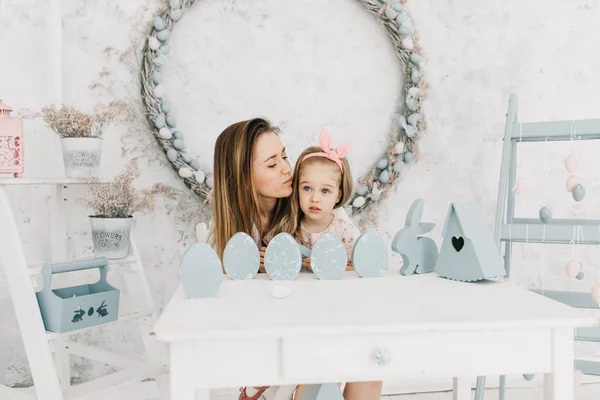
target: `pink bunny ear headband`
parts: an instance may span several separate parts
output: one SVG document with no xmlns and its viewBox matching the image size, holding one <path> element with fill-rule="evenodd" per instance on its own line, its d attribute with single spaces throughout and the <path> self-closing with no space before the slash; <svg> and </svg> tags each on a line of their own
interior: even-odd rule
<svg viewBox="0 0 600 400">
<path fill-rule="evenodd" d="M 350 143 L 345 143 L 341 145 L 335 149 L 332 149 L 331 141 L 331 137 L 327 131 L 323 129 L 320 133 L 319 141 L 323 152 L 312 153 L 308 154 L 303 158 L 301 162 L 311 157 L 324 157 L 330 160 L 335 162 L 339 167 L 343 173 L 343 165 L 341 159 L 347 155 L 351 145 Z"/>
</svg>

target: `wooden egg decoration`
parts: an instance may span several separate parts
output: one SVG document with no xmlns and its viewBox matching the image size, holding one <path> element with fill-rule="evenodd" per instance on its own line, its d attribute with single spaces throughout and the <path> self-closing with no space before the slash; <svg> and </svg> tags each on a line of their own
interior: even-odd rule
<svg viewBox="0 0 600 400">
<path fill-rule="evenodd" d="M 220 259 L 214 250 L 207 243 L 194 243 L 185 253 L 180 264 L 179 277 L 185 296 L 189 298 L 204 298 L 217 296 L 222 280 L 222 267 Z"/>
<path fill-rule="evenodd" d="M 246 280 L 253 279 L 259 271 L 260 261 L 260 256 L 258 248 L 254 240 L 247 234 L 243 232 L 238 232 L 231 237 L 224 250 L 223 257 L 223 262 L 226 273 L 232 280 Z"/>
<path fill-rule="evenodd" d="M 269 243 L 265 252 L 264 261 L 266 271 L 270 279 L 275 280 L 294 280 L 300 272 L 302 263 L 302 258 L 300 249 L 295 239 L 288 233 L 282 232 L 275 236 Z"/>
<path fill-rule="evenodd" d="M 314 273 L 318 279 L 327 280 L 332 280 L 341 279 L 347 267 L 348 256 L 344 245 L 339 237 L 332 233 L 329 232 L 322 234 L 313 247 L 311 254 L 311 265 Z"/>
<path fill-rule="evenodd" d="M 352 255 L 352 262 L 355 270 L 359 276 L 363 278 L 378 277 L 382 276 L 388 270 L 388 250 L 382 237 L 375 230 L 370 230 L 361 234 L 358 238 L 353 248 Z"/>
<path fill-rule="evenodd" d="M 571 260 L 567 263 L 566 270 L 566 275 L 570 278 L 576 278 L 579 273 L 581 270 L 581 264 L 579 261 L 575 260 Z"/>
<path fill-rule="evenodd" d="M 570 173 L 577 173 L 579 170 L 580 165 L 578 157 L 574 154 L 570 154 L 565 160 L 565 166 L 566 170 Z"/>
</svg>

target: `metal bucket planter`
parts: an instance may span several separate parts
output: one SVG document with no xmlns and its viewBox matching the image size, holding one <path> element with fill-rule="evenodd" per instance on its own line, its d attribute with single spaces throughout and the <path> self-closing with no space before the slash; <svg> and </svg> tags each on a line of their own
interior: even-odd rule
<svg viewBox="0 0 600 400">
<path fill-rule="evenodd" d="M 67 178 L 97 178 L 101 158 L 102 142 L 102 138 L 80 137 L 74 138 L 61 138 L 61 142 L 65 172 Z"/>
<path fill-rule="evenodd" d="M 103 256 L 109 259 L 119 259 L 127 257 L 129 253 L 130 241 L 130 235 L 133 219 L 132 217 L 124 218 L 106 218 L 90 216 L 91 227 L 93 243 L 93 250 L 96 256 L 101 257 Z"/>
</svg>

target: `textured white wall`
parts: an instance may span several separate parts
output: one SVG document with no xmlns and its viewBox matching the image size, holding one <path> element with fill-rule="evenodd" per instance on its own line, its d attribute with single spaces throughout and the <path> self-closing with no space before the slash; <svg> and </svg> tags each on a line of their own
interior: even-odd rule
<svg viewBox="0 0 600 400">
<path fill-rule="evenodd" d="M 360 175 L 366 164 L 374 161 L 391 120 L 401 81 L 400 67 L 382 30 L 354 1 L 338 0 L 323 3 L 312 0 L 244 2 L 210 0 L 198 3 L 180 23 L 171 40 L 173 52 L 164 73 L 167 87 L 183 130 L 190 145 L 203 160 L 210 161 L 215 137 L 226 124 L 255 115 L 264 115 L 281 125 L 293 160 L 306 144 L 314 142 L 321 126 L 328 127 L 336 143 L 348 140 L 356 144 L 351 153 L 355 174 Z M 409 170 L 380 210 L 379 229 L 389 237 L 402 227 L 406 210 L 415 198 L 425 198 L 424 220 L 439 224 L 431 235 L 440 243 L 440 229 L 450 201 L 481 200 L 491 225 L 494 216 L 504 119 L 509 93 L 520 94 L 519 117 L 525 121 L 600 117 L 600 57 L 595 50 L 600 7 L 597 1 L 507 0 L 500 2 L 422 0 L 409 3 L 425 54 L 429 96 L 424 106 L 429 130 L 421 142 L 421 161 Z M 159 1 L 118 1 L 64 0 L 63 17 L 64 102 L 90 108 L 96 101 L 111 99 L 104 91 L 88 89 L 105 67 L 117 72 L 122 80 L 107 84 L 115 96 L 135 95 L 134 76 L 104 49 L 111 47 L 123 52 L 146 30 Z M 133 125 L 112 127 L 105 140 L 103 171 L 108 177 L 119 171 L 125 160 L 145 154 L 140 188 L 159 182 L 173 187 L 182 195 L 159 203 L 157 213 L 139 217 L 135 232 L 157 302 L 162 307 L 176 285 L 178 260 L 192 241 L 200 207 L 165 162 L 151 139 Z M 45 1 L 0 1 L 0 96 L 15 109 L 40 107 L 46 102 Z M 539 206 L 552 205 L 556 216 L 598 218 L 597 145 L 576 146 L 583 161 L 587 198 L 577 207 L 563 188 L 566 177 L 561 162 L 571 149 L 570 145 L 548 146 L 546 159 L 542 146 L 522 152 L 519 166 L 530 184 L 530 192 L 518 198 L 517 210 L 520 215 L 535 215 Z M 515 255 L 515 277 L 522 286 L 536 282 L 544 260 L 546 286 L 587 290 L 592 283 L 598 248 L 589 248 L 577 255 L 592 268 L 585 282 L 568 281 L 562 269 L 571 252 L 570 246 L 535 246 L 518 246 Z M 28 260 L 37 261 L 49 256 L 49 233 L 46 226 L 48 193 L 42 188 L 10 189 Z M 10 385 L 31 383 L 28 367 L 4 276 L 0 273 L 0 339 L 0 382 Z M 61 165 L 60 157 L 46 153 L 56 140 L 40 122 L 26 122 L 27 176 L 40 176 Z M 78 209 L 68 222 L 70 254 L 89 255 L 91 244 L 85 209 Z M 139 347 L 124 330 L 109 333 L 105 339 L 89 335 L 82 338 L 125 351 Z M 103 368 L 76 360 L 78 379 L 101 372 Z M 80 191 L 69 189 L 74 198 Z"/>
</svg>

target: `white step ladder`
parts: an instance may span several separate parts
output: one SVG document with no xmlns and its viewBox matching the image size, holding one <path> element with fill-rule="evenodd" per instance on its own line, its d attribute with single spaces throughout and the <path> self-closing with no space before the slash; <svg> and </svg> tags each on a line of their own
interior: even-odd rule
<svg viewBox="0 0 600 400">
<path fill-rule="evenodd" d="M 130 253 L 126 259 L 111 260 L 109 268 L 118 278 L 110 283 L 122 291 L 118 320 L 99 326 L 104 327 L 126 321 L 137 320 L 146 352 L 146 359 L 133 358 L 70 340 L 69 336 L 99 327 L 95 326 L 64 333 L 53 333 L 45 330 L 35 293 L 36 289 L 32 281 L 41 271 L 41 266 L 28 265 L 9 199 L 8 186 L 36 186 L 43 185 L 52 187 L 51 218 L 52 262 L 66 261 L 66 224 L 65 217 L 66 189 L 71 185 L 86 185 L 86 181 L 65 178 L 35 179 L 21 178 L 0 178 L 0 264 L 4 269 L 36 390 L 39 400 L 54 400 L 81 399 L 97 396 L 99 392 L 117 389 L 131 383 L 154 377 L 167 371 L 165 351 L 164 347 L 154 339 L 151 331 L 158 316 L 132 231 L 130 242 Z M 70 354 L 121 368 L 119 371 L 76 385 L 71 385 Z M 133 296 L 126 295 L 134 292 L 141 289 L 142 305 L 130 311 Z"/>
</svg>

